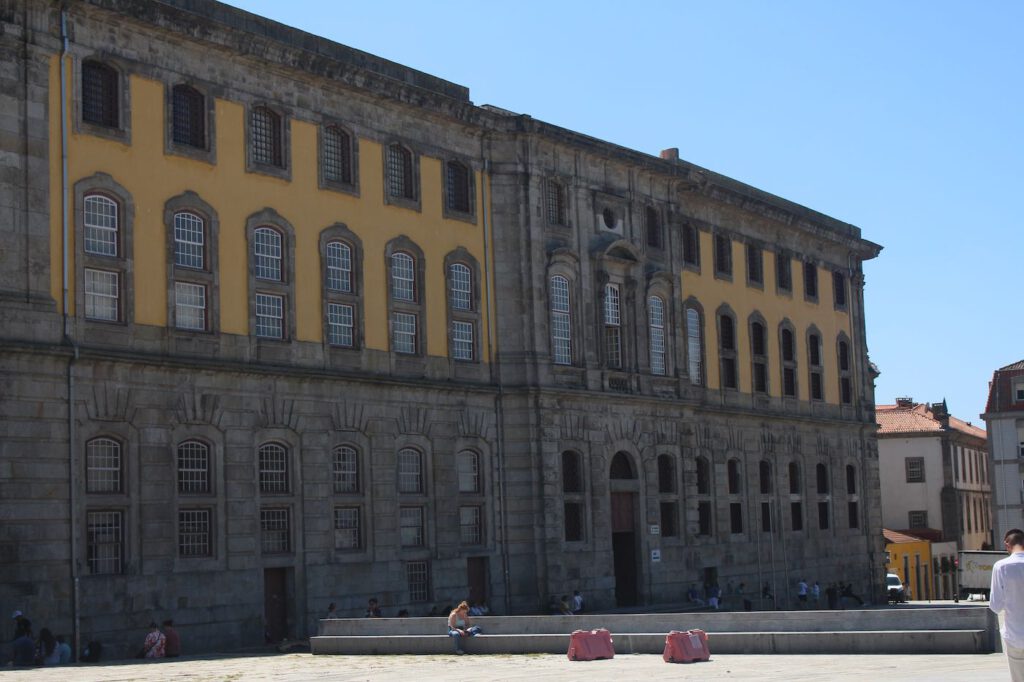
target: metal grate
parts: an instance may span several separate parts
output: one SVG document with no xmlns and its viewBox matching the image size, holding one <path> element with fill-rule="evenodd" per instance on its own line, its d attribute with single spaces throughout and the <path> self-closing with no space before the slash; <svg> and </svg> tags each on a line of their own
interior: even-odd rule
<svg viewBox="0 0 1024 682">
<path fill-rule="evenodd" d="M 480 470 L 479 455 L 475 452 L 466 450 L 459 453 L 457 460 L 458 488 L 460 493 L 479 493 L 481 489 L 480 486 Z"/>
<path fill-rule="evenodd" d="M 178 537 L 179 557 L 203 557 L 212 555 L 211 528 L 211 514 L 209 509 L 183 509 L 178 512 Z"/>
<path fill-rule="evenodd" d="M 108 438 L 97 438 L 88 442 L 86 446 L 86 490 L 90 493 L 122 493 L 122 469 L 121 446 L 118 442 Z"/>
<path fill-rule="evenodd" d="M 470 181 L 469 169 L 461 163 L 452 161 L 446 164 L 447 184 L 447 201 L 449 210 L 465 213 L 471 212 Z"/>
<path fill-rule="evenodd" d="M 792 287 L 791 258 L 783 253 L 776 253 L 776 266 L 777 288 L 784 291 L 791 291 Z"/>
<path fill-rule="evenodd" d="M 202 93 L 187 85 L 178 85 L 173 88 L 172 95 L 173 123 L 173 143 L 203 149 L 206 145 L 205 125 L 206 113 L 205 99 Z"/>
<path fill-rule="evenodd" d="M 452 356 L 454 360 L 471 361 L 474 359 L 474 326 L 472 322 L 457 321 L 453 321 L 452 326 Z"/>
<path fill-rule="evenodd" d="M 205 285 L 183 282 L 175 282 L 175 324 L 178 329 L 197 331 L 206 331 L 206 289 Z"/>
<path fill-rule="evenodd" d="M 410 151 L 400 145 L 392 145 L 388 148 L 387 161 L 387 184 L 389 196 L 408 199 L 415 199 L 415 191 L 413 179 L 412 156 Z"/>
<path fill-rule="evenodd" d="M 84 62 L 82 66 L 82 120 L 88 123 L 111 128 L 118 128 L 120 121 L 119 111 L 118 72 L 113 68 L 107 65 L 95 62 Z"/>
<path fill-rule="evenodd" d="M 747 244 L 747 251 L 748 279 L 751 283 L 763 284 L 763 258 L 761 248 L 755 245 Z"/>
<path fill-rule="evenodd" d="M 345 293 L 352 293 L 352 258 L 351 249 L 347 244 L 337 241 L 333 241 L 326 244 L 325 254 L 327 269 L 326 285 L 329 290 Z"/>
<path fill-rule="evenodd" d="M 252 158 L 255 163 L 279 167 L 283 167 L 281 117 L 276 113 L 265 107 L 256 107 L 252 110 L 251 119 L 251 150 Z"/>
<path fill-rule="evenodd" d="M 116 257 L 118 253 L 118 206 L 112 199 L 99 195 L 89 195 L 84 198 L 84 248 L 86 253 Z"/>
<path fill-rule="evenodd" d="M 424 492 L 423 479 L 423 466 L 422 455 L 419 451 L 412 448 L 402 448 L 398 454 L 398 491 L 402 493 L 419 494 Z"/>
<path fill-rule="evenodd" d="M 286 508 L 260 508 L 261 551 L 265 554 L 274 554 L 287 553 L 291 551 L 290 536 L 290 510 Z"/>
<path fill-rule="evenodd" d="M 566 210 L 565 190 L 564 186 L 557 182 L 549 180 L 546 184 L 546 204 L 548 223 L 556 225 L 567 225 Z"/>
<path fill-rule="evenodd" d="M 415 354 L 417 346 L 416 342 L 417 338 L 417 318 L 416 314 L 400 313 L 395 312 L 392 321 L 393 333 L 393 349 L 395 353 L 410 354 Z"/>
<path fill-rule="evenodd" d="M 256 278 L 271 281 L 282 281 L 282 238 L 281 233 L 274 229 L 267 227 L 261 227 L 254 230 L 253 243 L 254 266 Z"/>
<path fill-rule="evenodd" d="M 345 184 L 352 184 L 352 169 L 351 138 L 346 132 L 335 126 L 327 126 L 323 132 L 323 171 L 324 177 L 327 181 Z"/>
<path fill-rule="evenodd" d="M 354 346 L 354 311 L 351 305 L 331 303 L 328 306 L 328 343 L 333 346 L 350 347 Z"/>
<path fill-rule="evenodd" d="M 400 507 L 400 538 L 402 547 L 420 547 L 424 545 L 424 511 L 422 507 Z"/>
<path fill-rule="evenodd" d="M 283 298 L 280 296 L 264 294 L 256 294 L 256 337 L 278 339 L 283 338 Z"/>
<path fill-rule="evenodd" d="M 179 493 L 210 493 L 210 468 L 209 447 L 204 443 L 197 441 L 186 441 L 178 445 L 177 452 L 177 469 L 178 489 Z"/>
<path fill-rule="evenodd" d="M 361 548 L 361 526 L 360 509 L 356 507 L 335 507 L 334 514 L 335 545 L 337 549 L 351 550 Z"/>
<path fill-rule="evenodd" d="M 178 212 L 174 216 L 175 266 L 201 270 L 205 269 L 205 228 L 203 219 L 197 215 L 189 212 Z"/>
<path fill-rule="evenodd" d="M 333 449 L 333 485 L 335 493 L 355 493 L 359 491 L 358 453 L 353 447 L 346 445 L 340 445 Z"/>
<path fill-rule="evenodd" d="M 428 601 L 430 592 L 429 571 L 428 563 L 424 561 L 417 561 L 406 563 L 406 574 L 410 601 L 415 602 L 424 602 Z"/>
<path fill-rule="evenodd" d="M 467 311 L 472 309 L 472 281 L 470 268 L 464 264 L 460 263 L 454 263 L 449 267 L 450 279 L 450 304 L 453 310 L 465 310 Z"/>
<path fill-rule="evenodd" d="M 477 545 L 482 544 L 483 540 L 482 518 L 481 507 L 477 506 L 462 506 L 459 508 L 460 518 L 460 539 L 462 544 L 467 545 Z"/>
<path fill-rule="evenodd" d="M 90 574 L 118 574 L 122 572 L 124 552 L 123 515 L 121 511 L 89 511 L 87 515 L 87 562 Z"/>
<path fill-rule="evenodd" d="M 287 451 L 282 445 L 275 443 L 267 443 L 260 446 L 258 451 L 259 467 L 259 476 L 260 492 L 265 493 L 287 493 L 289 489 L 288 455 Z"/>
</svg>

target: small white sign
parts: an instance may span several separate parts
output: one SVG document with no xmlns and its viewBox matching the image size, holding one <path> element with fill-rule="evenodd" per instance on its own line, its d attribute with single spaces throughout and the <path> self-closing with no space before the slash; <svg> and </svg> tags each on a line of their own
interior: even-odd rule
<svg viewBox="0 0 1024 682">
<path fill-rule="evenodd" d="M 660 535 L 660 526 L 658 525 L 650 525 L 649 530 L 650 534 L 653 535 Z"/>
<path fill-rule="evenodd" d="M 651 549 L 651 560 L 654 564 L 661 561 L 661 554 L 660 549 Z"/>
</svg>

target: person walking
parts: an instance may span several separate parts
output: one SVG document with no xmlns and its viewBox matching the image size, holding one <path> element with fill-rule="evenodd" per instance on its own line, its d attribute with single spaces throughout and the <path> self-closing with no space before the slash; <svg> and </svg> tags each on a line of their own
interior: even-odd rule
<svg viewBox="0 0 1024 682">
<path fill-rule="evenodd" d="M 1010 556 L 996 562 L 993 566 L 989 608 L 997 614 L 1003 613 L 1001 632 L 1006 653 L 1012 682 L 1024 682 L 1024 530 L 1016 528 L 1008 531 L 1004 537 L 1004 545 Z"/>
<path fill-rule="evenodd" d="M 804 577 L 799 579 L 797 589 L 798 606 L 802 609 L 806 608 L 808 596 L 808 585 Z"/>
</svg>

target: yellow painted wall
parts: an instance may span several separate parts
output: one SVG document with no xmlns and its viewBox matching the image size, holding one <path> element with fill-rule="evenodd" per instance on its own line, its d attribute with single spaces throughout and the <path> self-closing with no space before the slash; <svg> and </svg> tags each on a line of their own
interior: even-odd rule
<svg viewBox="0 0 1024 682">
<path fill-rule="evenodd" d="M 889 562 L 887 566 L 887 571 L 899 575 L 910 598 L 916 600 L 923 600 L 932 598 L 932 594 L 934 578 L 931 568 L 932 563 L 931 544 L 927 539 L 915 542 L 897 543 L 886 543 L 886 549 L 889 553 Z M 920 580 L 921 590 L 919 595 L 917 576 L 917 556 L 920 556 L 921 574 Z M 904 556 L 907 556 L 908 570 L 904 571 Z"/>
<path fill-rule="evenodd" d="M 795 328 L 798 394 L 800 400 L 809 400 L 809 382 L 806 331 L 813 323 L 821 333 L 824 395 L 826 401 L 838 404 L 840 399 L 836 347 L 837 337 L 841 331 L 851 338 L 849 313 L 834 310 L 831 272 L 819 268 L 818 303 L 805 302 L 802 261 L 792 260 L 792 292 L 790 296 L 775 294 L 776 263 L 773 251 L 763 251 L 763 289 L 746 286 L 746 244 L 732 240 L 732 282 L 714 278 L 713 234 L 700 232 L 701 273 L 685 270 L 680 274 L 683 300 L 693 297 L 699 301 L 704 312 L 705 375 L 709 388 L 721 387 L 716 311 L 723 303 L 728 304 L 736 315 L 736 335 L 739 391 L 750 392 L 752 387 L 750 341 L 748 316 L 757 310 L 765 319 L 766 325 L 769 392 L 771 396 L 781 396 L 781 376 L 778 325 L 787 318 Z"/>
<path fill-rule="evenodd" d="M 389 350 L 387 314 L 385 244 L 394 237 L 406 235 L 422 249 L 425 259 L 425 339 L 428 355 L 448 356 L 444 255 L 462 245 L 484 266 L 484 234 L 481 222 L 483 176 L 477 173 L 477 224 L 443 218 L 442 160 L 420 156 L 421 212 L 385 205 L 383 198 L 383 161 L 381 145 L 366 139 L 359 139 L 359 197 L 318 189 L 317 125 L 290 119 L 290 181 L 245 171 L 245 106 L 231 101 L 216 99 L 216 165 L 164 153 L 165 83 L 134 75 L 130 77 L 131 145 L 73 132 L 69 142 L 69 185 L 98 172 L 106 172 L 131 193 L 136 208 L 134 227 L 134 261 L 135 323 L 165 327 L 167 323 L 165 201 L 191 189 L 216 210 L 219 220 L 220 330 L 224 333 L 248 335 L 247 247 L 244 227 L 248 216 L 270 206 L 295 228 L 295 289 L 296 340 L 318 342 L 322 340 L 319 234 L 325 227 L 341 221 L 361 238 L 363 246 L 364 335 L 366 348 Z M 60 301 L 61 275 L 60 146 L 51 146 L 52 289 Z M 51 140 L 60 140 L 58 58 L 53 59 L 51 71 Z M 481 358 L 489 358 L 486 333 L 487 311 L 482 309 L 479 336 Z"/>
</svg>

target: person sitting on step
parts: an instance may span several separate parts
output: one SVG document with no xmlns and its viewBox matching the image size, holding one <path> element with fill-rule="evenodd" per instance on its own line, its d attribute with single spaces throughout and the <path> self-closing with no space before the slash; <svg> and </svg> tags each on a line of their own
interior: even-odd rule
<svg viewBox="0 0 1024 682">
<path fill-rule="evenodd" d="M 462 601 L 459 605 L 452 610 L 448 619 L 448 626 L 449 636 L 453 639 L 456 654 L 461 655 L 465 653 L 461 646 L 461 639 L 464 637 L 473 637 L 480 634 L 481 630 L 479 626 L 472 625 L 469 613 L 469 605 L 466 601 Z"/>
</svg>

